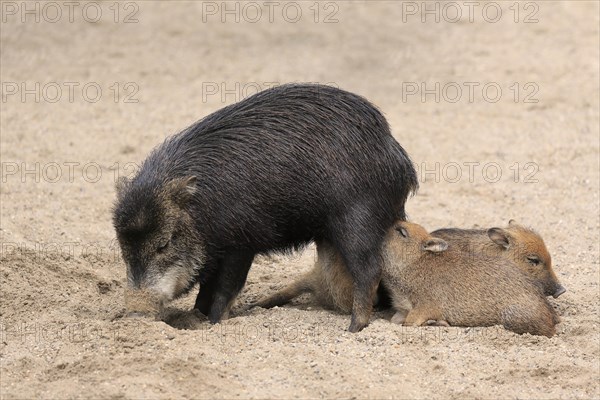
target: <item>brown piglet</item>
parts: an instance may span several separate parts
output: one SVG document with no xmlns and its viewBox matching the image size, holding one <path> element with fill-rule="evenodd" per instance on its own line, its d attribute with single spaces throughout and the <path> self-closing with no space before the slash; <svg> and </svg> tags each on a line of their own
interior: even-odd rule
<svg viewBox="0 0 600 400">
<path fill-rule="evenodd" d="M 317 248 L 317 260 L 313 268 L 290 284 L 272 295 L 262 299 L 250 306 L 253 307 L 258 306 L 264 308 L 270 308 L 283 305 L 300 295 L 309 292 L 316 297 L 317 302 L 324 307 L 345 313 L 351 313 L 353 302 L 353 282 L 340 256 L 331 245 L 323 244 Z"/>
<path fill-rule="evenodd" d="M 566 291 L 565 287 L 560 283 L 552 267 L 551 257 L 541 236 L 533 230 L 510 220 L 508 226 L 504 228 L 495 227 L 488 229 L 469 229 L 447 228 L 441 229 L 431 232 L 432 236 L 444 239 L 448 243 L 466 252 L 479 254 L 483 253 L 489 256 L 500 256 L 511 260 L 524 272 L 542 285 L 545 295 L 557 298 Z"/>
<path fill-rule="evenodd" d="M 488 326 L 499 324 L 514 332 L 552 336 L 559 318 L 544 296 L 542 283 L 509 259 L 483 253 L 470 253 L 456 245 L 430 235 L 420 226 L 414 223 L 398 221 L 387 234 L 383 251 L 384 257 L 382 282 L 391 296 L 393 305 L 397 312 L 391 322 L 419 325 Z M 260 300 L 252 306 L 268 308 L 285 304 L 302 293 L 309 292 L 315 296 L 318 303 L 328 308 L 347 313 L 353 308 L 352 281 L 341 258 L 332 246 L 321 246 L 318 251 L 318 258 L 313 269 L 274 294 Z"/>
<path fill-rule="evenodd" d="M 408 222 L 397 222 L 388 234 L 384 253 L 386 257 L 382 278 L 391 294 L 393 305 L 397 312 L 391 321 L 408 325 L 491 326 L 500 325 L 519 334 L 527 333 L 552 337 L 555 333 L 555 324 L 560 320 L 544 295 L 539 284 L 522 271 L 515 263 L 503 257 L 496 257 L 484 254 L 469 254 L 440 238 L 434 237 L 419 225 Z"/>
</svg>

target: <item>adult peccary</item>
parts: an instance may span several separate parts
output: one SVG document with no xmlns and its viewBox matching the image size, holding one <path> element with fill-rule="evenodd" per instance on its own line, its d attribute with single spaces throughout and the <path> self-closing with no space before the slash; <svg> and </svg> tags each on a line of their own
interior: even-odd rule
<svg viewBox="0 0 600 400">
<path fill-rule="evenodd" d="M 121 180 L 117 186 L 118 197 L 114 212 L 114 224 L 127 268 L 130 287 L 155 294 L 156 301 L 162 304 L 187 292 L 198 282 L 201 288 L 194 305 L 214 323 L 226 316 L 236 296 L 244 284 L 255 254 L 301 248 L 313 240 L 319 249 L 325 243 L 334 247 L 342 257 L 353 280 L 352 320 L 348 330 L 356 332 L 368 324 L 374 295 L 381 276 L 381 244 L 388 229 L 396 219 L 405 219 L 405 200 L 419 186 L 415 170 L 406 152 L 394 139 L 382 114 L 364 98 L 333 87 L 305 84 L 289 84 L 266 90 L 211 114 L 178 134 L 169 138 L 152 152 L 132 180 Z"/>
<path fill-rule="evenodd" d="M 441 238 L 464 251 L 484 254 L 492 256 L 502 256 L 514 262 L 524 272 L 542 285 L 545 295 L 556 298 L 567 291 L 565 287 L 560 283 L 552 267 L 551 257 L 541 236 L 531 228 L 525 227 L 510 219 L 508 226 L 504 228 L 495 227 L 488 229 L 469 229 L 447 228 L 441 229 L 431 232 L 432 236 Z"/>
</svg>

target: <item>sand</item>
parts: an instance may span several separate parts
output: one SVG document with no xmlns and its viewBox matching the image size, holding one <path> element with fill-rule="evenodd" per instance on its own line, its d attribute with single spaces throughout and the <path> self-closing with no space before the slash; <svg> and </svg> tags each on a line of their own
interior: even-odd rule
<svg viewBox="0 0 600 400">
<path fill-rule="evenodd" d="M 77 3 L 71 15 L 66 4 L 3 2 L 0 39 L 2 94 L 0 118 L 1 141 L 0 398 L 514 398 L 600 398 L 599 278 L 599 7 L 597 2 L 478 2 L 471 15 L 465 2 L 426 4 L 435 14 L 423 14 L 422 2 L 295 2 L 269 6 L 262 3 L 228 3 L 229 15 L 221 2 L 176 2 L 143 1 L 126 3 Z M 420 191 L 406 206 L 411 219 L 430 229 L 448 226 L 471 227 L 503 226 L 512 218 L 541 232 L 549 249 L 557 275 L 569 291 L 551 302 L 563 319 L 554 338 L 515 334 L 500 328 L 408 328 L 388 323 L 389 314 L 375 314 L 370 325 L 358 334 L 346 332 L 350 317 L 319 308 L 305 295 L 287 307 L 243 311 L 244 305 L 294 279 L 313 265 L 314 247 L 290 257 L 266 256 L 257 259 L 230 319 L 214 326 L 192 310 L 194 294 L 171 303 L 163 319 L 123 318 L 125 274 L 110 218 L 116 177 L 130 174 L 156 144 L 199 118 L 273 83 L 309 81 L 333 84 L 367 97 L 385 113 L 395 135 L 419 167 Z"/>
</svg>

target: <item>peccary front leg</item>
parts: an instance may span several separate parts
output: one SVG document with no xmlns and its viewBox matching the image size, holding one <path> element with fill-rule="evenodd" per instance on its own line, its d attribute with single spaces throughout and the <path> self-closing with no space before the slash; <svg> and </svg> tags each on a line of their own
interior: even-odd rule
<svg viewBox="0 0 600 400">
<path fill-rule="evenodd" d="M 207 316 L 209 314 L 213 301 L 219 273 L 218 266 L 218 262 L 214 257 L 210 257 L 205 264 L 203 268 L 200 272 L 200 274 L 208 274 L 208 276 L 200 277 L 199 280 L 200 288 L 196 300 L 194 308 L 199 310 L 203 314 Z"/>
<path fill-rule="evenodd" d="M 219 272 L 216 283 L 213 300 L 208 316 L 210 323 L 216 323 L 223 319 L 228 317 L 229 311 L 235 299 L 243 287 L 246 281 L 247 275 L 253 261 L 254 253 L 242 251 L 231 251 L 220 261 Z"/>
<path fill-rule="evenodd" d="M 556 333 L 555 324 L 558 318 L 550 303 L 544 298 L 539 298 L 538 304 L 527 304 L 527 306 L 516 305 L 512 305 L 502 310 L 500 320 L 504 328 L 519 334 L 528 333 L 535 335 L 541 335 L 551 337 Z"/>
<path fill-rule="evenodd" d="M 412 310 L 413 306 L 408 296 L 403 292 L 399 290 L 394 290 L 392 297 L 393 307 L 396 311 L 390 322 L 397 324 L 404 324 L 408 314 Z"/>
<path fill-rule="evenodd" d="M 199 292 L 197 296 L 194 308 L 199 310 L 204 315 L 208 316 L 213 302 L 214 296 L 217 280 L 217 273 L 208 279 L 203 285 L 201 282 Z"/>
<path fill-rule="evenodd" d="M 392 317 L 390 321 L 392 323 L 401 325 L 402 323 L 403 325 L 406 320 L 406 318 L 409 312 L 409 310 L 398 310 Z"/>
</svg>

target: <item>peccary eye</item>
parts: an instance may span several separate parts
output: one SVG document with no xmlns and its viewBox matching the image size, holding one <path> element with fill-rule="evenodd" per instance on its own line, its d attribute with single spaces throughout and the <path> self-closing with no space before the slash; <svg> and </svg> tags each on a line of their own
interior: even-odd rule
<svg viewBox="0 0 600 400">
<path fill-rule="evenodd" d="M 399 234 L 405 238 L 409 237 L 408 236 L 408 233 L 405 228 L 401 227 L 397 227 L 396 230 Z"/>
<path fill-rule="evenodd" d="M 168 246 L 170 242 L 170 240 L 166 240 L 162 242 L 161 242 L 158 247 L 157 250 L 158 253 L 162 253 Z"/>
<path fill-rule="evenodd" d="M 528 256 L 527 259 L 530 264 L 535 265 L 539 265 L 541 261 L 540 260 L 538 257 L 534 256 Z"/>
</svg>

